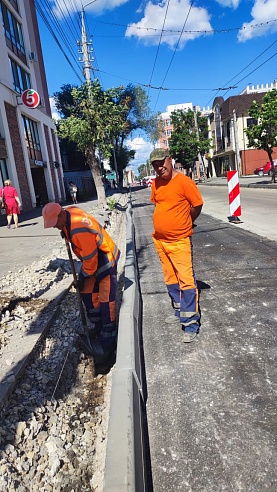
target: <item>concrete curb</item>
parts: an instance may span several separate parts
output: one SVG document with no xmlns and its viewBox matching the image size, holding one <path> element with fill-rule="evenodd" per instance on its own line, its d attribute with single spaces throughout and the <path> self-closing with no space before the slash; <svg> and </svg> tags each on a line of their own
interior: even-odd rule
<svg viewBox="0 0 277 492">
<path fill-rule="evenodd" d="M 141 298 L 138 285 L 137 270 L 134 242 L 134 227 L 132 219 L 131 201 L 129 203 L 127 214 L 126 255 L 125 272 L 125 288 L 121 305 L 119 319 L 116 367 L 112 377 L 111 397 L 106 456 L 103 492 L 140 492 L 147 491 L 147 483 L 145 441 L 145 404 L 143 388 L 140 341 L 141 315 Z"/>
</svg>

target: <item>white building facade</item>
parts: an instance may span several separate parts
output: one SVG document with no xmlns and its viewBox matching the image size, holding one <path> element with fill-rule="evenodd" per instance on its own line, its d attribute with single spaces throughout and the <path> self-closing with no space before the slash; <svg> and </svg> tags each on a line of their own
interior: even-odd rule
<svg viewBox="0 0 277 492">
<path fill-rule="evenodd" d="M 159 148 L 163 148 L 168 149 L 169 147 L 169 140 L 173 131 L 173 127 L 171 119 L 171 114 L 173 111 L 180 110 L 184 111 L 193 110 L 193 107 L 191 102 L 187 103 L 184 103 L 172 105 L 167 105 L 166 112 L 159 114 L 160 131 L 159 144 Z"/>
</svg>

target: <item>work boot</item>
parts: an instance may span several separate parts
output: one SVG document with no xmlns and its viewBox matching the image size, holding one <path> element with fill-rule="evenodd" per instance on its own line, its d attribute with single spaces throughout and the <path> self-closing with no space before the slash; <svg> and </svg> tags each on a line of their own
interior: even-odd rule
<svg viewBox="0 0 277 492">
<path fill-rule="evenodd" d="M 183 342 L 185 343 L 189 343 L 196 339 L 198 333 L 196 332 L 187 331 L 186 333 L 186 330 L 183 334 Z"/>
</svg>

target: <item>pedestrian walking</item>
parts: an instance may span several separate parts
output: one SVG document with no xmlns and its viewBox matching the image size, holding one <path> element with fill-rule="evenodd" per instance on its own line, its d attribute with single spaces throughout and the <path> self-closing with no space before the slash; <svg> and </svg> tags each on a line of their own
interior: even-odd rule
<svg viewBox="0 0 277 492">
<path fill-rule="evenodd" d="M 74 204 L 77 204 L 77 194 L 78 188 L 76 184 L 72 181 L 70 181 L 69 184 L 69 190 L 72 200 Z"/>
<path fill-rule="evenodd" d="M 78 277 L 78 285 L 88 318 L 91 323 L 91 333 L 99 343 L 104 353 L 108 353 L 115 349 L 117 336 L 116 321 L 116 300 L 117 278 L 117 264 L 120 256 L 120 252 L 113 240 L 106 231 L 92 215 L 73 205 L 63 208 L 57 203 L 48 203 L 43 207 L 42 212 L 45 228 L 53 227 L 59 229 L 71 244 L 74 254 L 81 260 L 82 264 Z"/>
<path fill-rule="evenodd" d="M 9 230 L 11 227 L 12 217 L 14 221 L 14 228 L 18 228 L 18 216 L 20 212 L 21 203 L 16 189 L 12 186 L 12 182 L 8 179 L 4 181 L 4 188 L 1 189 L 0 194 L 1 203 L 3 204 L 6 212 L 7 220 L 7 226 Z"/>
<path fill-rule="evenodd" d="M 200 193 L 196 185 L 190 178 L 175 170 L 172 164 L 172 159 L 167 150 L 163 149 L 156 149 L 150 153 L 150 161 L 157 175 L 152 184 L 151 200 L 155 206 L 153 217 L 154 231 L 152 237 L 161 262 L 166 287 L 175 313 L 165 319 L 167 323 L 179 321 L 183 332 L 183 342 L 188 343 L 194 340 L 199 331 L 200 323 L 199 296 L 193 266 L 193 254 L 192 237 L 194 222 L 201 212 L 203 201 Z"/>
</svg>

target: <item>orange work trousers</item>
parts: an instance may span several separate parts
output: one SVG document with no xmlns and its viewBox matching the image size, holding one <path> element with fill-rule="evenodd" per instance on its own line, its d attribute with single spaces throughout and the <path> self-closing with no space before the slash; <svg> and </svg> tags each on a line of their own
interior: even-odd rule
<svg viewBox="0 0 277 492">
<path fill-rule="evenodd" d="M 172 242 L 157 239 L 153 238 L 154 243 L 161 262 L 165 282 L 176 316 L 179 316 L 182 327 L 185 331 L 189 331 L 198 332 L 200 324 L 199 299 L 197 284 L 193 268 L 193 249 L 191 237 L 185 238 Z"/>
<path fill-rule="evenodd" d="M 99 339 L 105 343 L 105 340 L 116 337 L 116 299 L 117 277 L 117 269 L 115 265 L 113 269 L 113 273 L 108 275 L 100 280 L 97 280 L 94 276 L 86 278 L 84 284 L 81 295 L 89 320 L 92 322 L 99 333 Z"/>
</svg>

